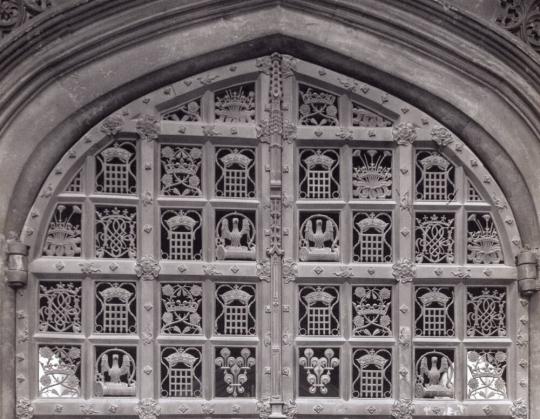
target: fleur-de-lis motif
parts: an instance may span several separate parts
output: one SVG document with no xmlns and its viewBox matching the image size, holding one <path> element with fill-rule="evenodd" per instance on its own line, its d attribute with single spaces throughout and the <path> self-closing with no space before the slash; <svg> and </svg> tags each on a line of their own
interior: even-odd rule
<svg viewBox="0 0 540 419">
<path fill-rule="evenodd" d="M 318 392 L 323 395 L 328 394 L 328 389 L 327 385 L 331 382 L 331 373 L 340 363 L 339 358 L 335 357 L 334 349 L 325 349 L 323 357 L 316 357 L 314 350 L 310 348 L 306 348 L 304 351 L 304 356 L 299 358 L 299 363 L 305 370 L 307 375 L 306 379 L 310 386 L 309 390 L 310 394 L 315 394 Z"/>
<path fill-rule="evenodd" d="M 231 350 L 228 348 L 222 348 L 220 352 L 220 356 L 215 359 L 215 363 L 223 372 L 223 377 L 224 381 L 227 385 L 226 392 L 234 397 L 242 396 L 246 390 L 244 386 L 248 380 L 248 373 L 251 368 L 255 366 L 255 357 L 251 357 L 251 350 L 248 348 L 242 348 L 239 357 L 233 356 Z"/>
</svg>

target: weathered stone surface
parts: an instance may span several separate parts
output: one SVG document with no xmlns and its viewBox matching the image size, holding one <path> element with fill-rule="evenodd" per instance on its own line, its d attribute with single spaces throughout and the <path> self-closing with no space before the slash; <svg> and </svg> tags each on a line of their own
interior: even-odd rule
<svg viewBox="0 0 540 419">
<path fill-rule="evenodd" d="M 215 2 L 203 13 L 236 11 L 222 19 L 209 18 L 193 25 L 188 2 L 153 1 L 133 2 L 133 10 L 127 5 L 98 24 L 91 21 L 77 25 L 77 31 L 50 44 L 44 37 L 42 46 L 21 60 L 10 59 L 10 68 L 3 67 L 0 89 L 6 99 L 0 99 L 0 179 L 0 223 L 3 231 L 21 231 L 24 220 L 45 178 L 59 159 L 89 128 L 121 106 L 159 87 L 213 67 L 278 51 L 311 61 L 374 85 L 402 98 L 440 120 L 474 150 L 502 187 L 514 212 L 523 243 L 537 248 L 540 244 L 539 218 L 540 198 L 540 146 L 538 139 L 540 92 L 536 83 L 540 78 L 540 60 L 526 52 L 508 50 L 507 36 L 502 36 L 491 27 L 478 26 L 478 30 L 493 37 L 495 46 L 479 45 L 460 28 L 480 25 L 442 3 L 454 4 L 489 20 L 496 13 L 488 1 L 471 2 L 464 0 L 441 2 L 416 1 L 439 17 L 440 26 L 409 2 L 389 1 L 385 3 L 370 0 L 335 3 L 330 1 L 311 2 L 297 1 L 271 2 L 247 1 L 237 11 L 233 2 Z M 2 417 L 13 417 L 14 407 L 14 292 L 0 285 L 2 347 L 0 360 L 5 366 L 1 379 Z M 148 35 L 153 27 L 137 23 L 164 10 L 187 19 L 170 22 L 164 14 L 152 24 L 168 29 Z M 531 334 L 531 378 L 540 371 L 538 332 Z M 531 328 L 540 331 L 539 304 L 531 304 Z M 540 416 L 540 403 L 531 399 L 531 417 Z M 126 44 L 117 45 L 119 29 L 127 30 Z M 531 379 L 531 395 L 540 391 L 540 381 Z M 334 14 L 345 16 L 351 24 L 333 18 Z M 59 63 L 53 60 L 70 51 Z M 99 34 L 104 40 L 94 44 Z"/>
</svg>

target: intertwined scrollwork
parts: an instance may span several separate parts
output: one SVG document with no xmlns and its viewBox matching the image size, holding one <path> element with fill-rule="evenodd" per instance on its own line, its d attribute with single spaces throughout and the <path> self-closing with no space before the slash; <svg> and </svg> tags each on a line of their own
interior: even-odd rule
<svg viewBox="0 0 540 419">
<path fill-rule="evenodd" d="M 46 398 L 73 398 L 80 397 L 80 375 L 81 351 L 79 346 L 39 346 L 39 396 Z"/>
<path fill-rule="evenodd" d="M 536 0 L 499 0 L 500 10 L 495 20 L 502 27 L 517 36 L 536 51 L 540 53 L 540 3 Z"/>
<path fill-rule="evenodd" d="M 471 350 L 467 352 L 467 398 L 477 400 L 488 400 L 507 399 L 506 379 L 507 353 L 502 350 L 483 350 Z"/>
<path fill-rule="evenodd" d="M 72 282 L 54 282 L 46 283 L 42 282 L 39 287 L 40 291 L 39 296 L 39 327 L 41 332 L 72 332 L 79 333 L 81 330 L 81 287 Z"/>
<path fill-rule="evenodd" d="M 226 385 L 226 394 L 234 397 L 243 396 L 247 397 L 255 395 L 251 391 L 247 391 L 245 386 L 249 380 L 249 373 L 256 364 L 255 358 L 252 354 L 253 349 L 247 348 L 234 348 L 230 349 L 225 347 L 219 351 L 219 356 L 216 357 L 215 362 L 216 366 L 223 372 L 223 380 Z M 253 388 L 254 383 L 250 384 Z"/>
<path fill-rule="evenodd" d="M 373 286 L 358 286 L 354 288 L 352 304 L 353 324 L 353 336 L 389 336 L 392 334 L 391 323 L 391 308 L 392 292 L 390 288 Z"/>
<path fill-rule="evenodd" d="M 98 206 L 96 209 L 96 256 L 100 258 L 136 258 L 137 221 L 137 211 L 135 207 L 102 207 Z"/>
<path fill-rule="evenodd" d="M 449 213 L 433 214 L 417 213 L 416 222 L 416 232 L 415 241 L 416 263 L 452 263 L 454 260 L 455 231 L 454 222 L 454 215 Z"/>
<path fill-rule="evenodd" d="M 494 264 L 502 262 L 502 248 L 499 235 L 493 219 L 490 214 L 484 213 L 473 213 L 468 216 L 467 231 L 467 260 L 476 264 Z"/>
<path fill-rule="evenodd" d="M 203 153 L 201 147 L 167 145 L 161 147 L 161 194 L 175 196 L 198 196 L 202 195 L 201 184 L 201 169 Z"/>
<path fill-rule="evenodd" d="M 161 286 L 161 305 L 162 309 L 161 320 L 161 332 L 165 334 L 179 334 L 183 335 L 202 334 L 202 297 L 203 291 L 200 284 L 177 283 L 169 283 Z"/>
<path fill-rule="evenodd" d="M 358 149 L 353 152 L 352 160 L 353 162 L 353 178 L 352 182 L 353 188 L 353 197 L 357 199 L 389 199 L 392 194 L 392 152 L 388 150 L 378 150 L 372 149 L 366 150 L 362 149 Z"/>
<path fill-rule="evenodd" d="M 47 256 L 79 256 L 81 253 L 81 231 L 82 211 L 80 205 L 66 205 L 62 204 L 57 206 L 48 227 L 43 250 L 43 254 Z"/>
<path fill-rule="evenodd" d="M 507 336 L 506 315 L 506 288 L 478 287 L 468 287 L 467 292 L 467 335 L 471 337 L 478 336 Z"/>
<path fill-rule="evenodd" d="M 31 19 L 47 10 L 55 5 L 56 1 L 54 0 L 3 0 L 0 4 L 0 40 L 9 34 L 14 30 L 23 25 Z"/>
</svg>

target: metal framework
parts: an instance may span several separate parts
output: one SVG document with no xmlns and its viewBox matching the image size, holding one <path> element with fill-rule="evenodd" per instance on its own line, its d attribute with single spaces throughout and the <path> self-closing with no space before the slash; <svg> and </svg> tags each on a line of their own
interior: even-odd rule
<svg viewBox="0 0 540 419">
<path fill-rule="evenodd" d="M 424 113 L 374 87 L 292 57 L 275 54 L 209 71 L 152 93 L 118 111 L 89 132 L 59 164 L 67 169 L 64 176 L 52 173 L 28 217 L 23 239 L 31 246 L 29 287 L 18 296 L 18 397 L 30 400 L 36 416 L 60 414 L 72 417 L 123 415 L 154 419 L 158 416 L 220 417 L 233 415 L 267 418 L 319 415 L 326 417 L 389 415 L 402 419 L 412 403 L 418 415 L 508 415 L 515 401 L 527 399 L 527 336 L 525 300 L 519 300 L 514 262 L 520 243 L 513 216 L 498 186 L 464 143 Z"/>
</svg>

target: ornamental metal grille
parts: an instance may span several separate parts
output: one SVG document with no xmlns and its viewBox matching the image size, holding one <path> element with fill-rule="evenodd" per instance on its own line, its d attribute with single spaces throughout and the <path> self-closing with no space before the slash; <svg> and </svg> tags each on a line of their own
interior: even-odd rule
<svg viewBox="0 0 540 419">
<path fill-rule="evenodd" d="M 356 349 L 353 354 L 354 363 L 353 378 L 353 397 L 358 398 L 387 398 L 391 396 L 391 376 L 392 354 L 391 350 L 385 349 Z"/>
<path fill-rule="evenodd" d="M 222 67 L 176 82 L 125 106 L 86 133 L 59 162 L 40 191 L 20 237 L 30 248 L 28 286 L 17 293 L 16 396 L 30 401 L 37 418 L 59 415 L 72 418 L 113 415 L 151 419 L 158 417 L 289 417 L 397 417 L 414 406 L 417 415 L 507 416 L 517 400 L 528 401 L 528 299 L 519 296 L 515 263 L 521 244 L 513 213 L 498 184 L 467 145 L 425 113 L 375 87 L 293 57 L 277 54 Z"/>
</svg>

